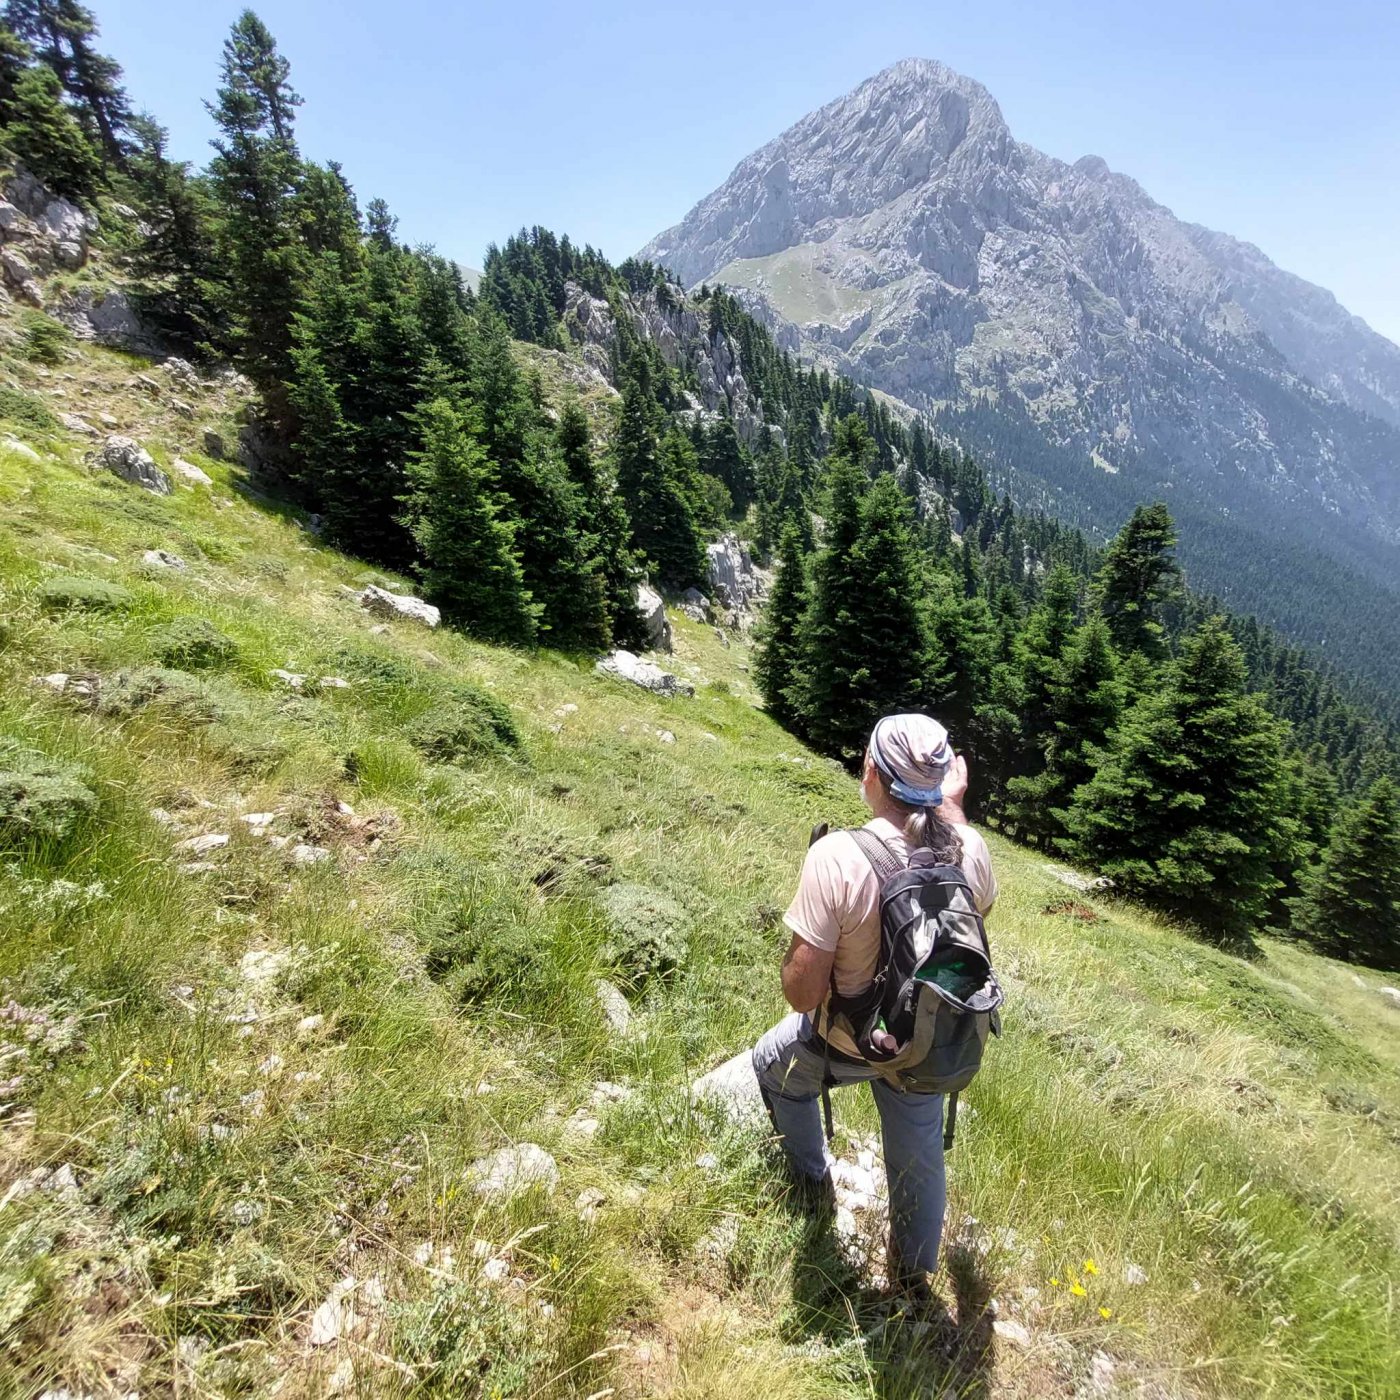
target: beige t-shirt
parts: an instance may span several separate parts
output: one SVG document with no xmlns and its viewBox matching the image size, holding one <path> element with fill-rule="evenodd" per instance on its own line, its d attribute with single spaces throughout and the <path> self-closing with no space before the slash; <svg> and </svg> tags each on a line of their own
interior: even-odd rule
<svg viewBox="0 0 1400 1400">
<path fill-rule="evenodd" d="M 829 833 L 808 849 L 794 898 L 783 920 L 794 934 L 821 950 L 835 953 L 833 972 L 837 990 L 843 995 L 854 995 L 869 986 L 877 969 L 880 947 L 879 878 L 848 830 Z M 998 888 L 986 842 L 971 826 L 954 823 L 963 848 L 962 868 L 980 913 L 986 917 L 997 898 Z M 865 826 L 888 844 L 896 857 L 907 861 L 910 850 L 901 829 L 885 818 L 874 818 Z M 844 1050 L 855 1051 L 847 1039 L 836 1032 L 831 1043 Z"/>
</svg>

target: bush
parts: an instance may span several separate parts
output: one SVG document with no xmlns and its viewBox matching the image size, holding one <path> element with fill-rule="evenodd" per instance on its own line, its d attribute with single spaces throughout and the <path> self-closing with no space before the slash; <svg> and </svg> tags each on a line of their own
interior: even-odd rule
<svg viewBox="0 0 1400 1400">
<path fill-rule="evenodd" d="M 7 387 L 0 387 L 0 418 L 37 432 L 50 433 L 59 431 L 60 424 L 47 405 L 35 397 L 23 391 Z"/>
<path fill-rule="evenodd" d="M 73 339 L 71 330 L 53 318 L 40 313 L 32 313 L 26 317 L 21 349 L 26 359 L 50 366 L 63 363 Z"/>
<path fill-rule="evenodd" d="M 602 950 L 602 956 L 639 987 L 652 978 L 666 976 L 680 965 L 684 958 L 689 917 L 679 902 L 662 892 L 642 885 L 623 883 L 609 887 L 601 897 L 609 927 L 609 938 Z"/>
<path fill-rule="evenodd" d="M 105 677 L 100 685 L 96 707 L 98 712 L 108 717 L 121 719 L 152 706 L 158 706 L 164 715 L 193 726 L 213 724 L 229 717 L 229 704 L 226 696 L 213 690 L 207 683 L 182 671 L 164 668 L 139 668 Z M 243 707 L 235 704 L 234 709 L 241 712 Z"/>
<path fill-rule="evenodd" d="M 73 575 L 65 575 L 51 579 L 42 586 L 39 592 L 41 604 L 46 610 L 123 611 L 133 606 L 135 597 L 124 587 L 102 579 Z"/>
<path fill-rule="evenodd" d="M 164 665 L 184 670 L 207 669 L 226 665 L 236 660 L 238 652 L 237 644 L 205 619 L 185 614 L 155 629 L 152 635 L 153 652 Z"/>
<path fill-rule="evenodd" d="M 504 754 L 519 747 L 520 736 L 509 707 L 491 695 L 467 684 L 456 684 L 426 710 L 405 724 L 406 737 L 420 752 L 439 762 L 453 762 Z"/>
<path fill-rule="evenodd" d="M 95 813 L 98 801 L 86 770 L 48 758 L 41 753 L 10 740 L 0 739 L 0 847 L 13 847 L 35 839 L 62 839 L 79 820 Z"/>
</svg>

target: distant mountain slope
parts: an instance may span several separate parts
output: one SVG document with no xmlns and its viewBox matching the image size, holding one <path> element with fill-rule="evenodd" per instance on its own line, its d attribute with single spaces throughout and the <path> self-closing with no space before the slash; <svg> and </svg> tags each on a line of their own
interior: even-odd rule
<svg viewBox="0 0 1400 1400">
<path fill-rule="evenodd" d="M 642 252 L 691 283 L 709 280 L 744 289 L 795 328 L 802 351 L 928 411 L 1025 415 L 1021 448 L 996 464 L 1035 477 L 1037 487 L 1083 522 L 1112 527 L 1135 499 L 1162 495 L 1187 516 L 1212 517 L 1249 537 L 1243 548 L 1279 568 L 1300 545 L 1319 550 L 1380 585 L 1366 612 L 1400 603 L 1400 349 L 1343 309 L 1330 294 L 1278 269 L 1255 247 L 1182 221 L 1094 155 L 1068 165 L 1015 140 L 987 89 L 937 63 L 908 59 L 809 116 L 741 163 L 727 182 Z M 1201 583 L 1229 591 L 1232 561 L 1206 556 Z M 1072 459 L 1098 469 L 1076 480 L 1056 465 Z M 1268 597 L 1236 592 L 1235 601 L 1269 614 Z M 988 430 L 979 446 L 995 462 Z"/>
</svg>

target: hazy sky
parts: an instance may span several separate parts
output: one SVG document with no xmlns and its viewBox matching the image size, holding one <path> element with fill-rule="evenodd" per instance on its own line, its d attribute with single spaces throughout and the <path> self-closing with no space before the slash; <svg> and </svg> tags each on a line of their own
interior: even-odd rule
<svg viewBox="0 0 1400 1400">
<path fill-rule="evenodd" d="M 279 40 L 304 99 L 298 134 L 308 156 L 340 159 L 363 202 L 382 195 L 401 219 L 400 234 L 479 267 L 484 247 L 525 223 L 542 223 L 620 259 L 679 218 L 750 152 L 805 114 L 902 56 L 934 57 L 984 83 L 998 100 L 1015 136 L 1067 161 L 1097 152 L 1181 216 L 1257 243 L 1275 262 L 1335 292 L 1345 306 L 1400 342 L 1400 9 L 1390 0 L 1148 0 L 1141 4 L 1092 0 L 789 0 L 661 6 L 615 0 L 467 5 L 438 0 L 263 0 L 255 7 Z M 211 126 L 200 102 L 216 88 L 221 40 L 240 6 L 220 0 L 90 0 L 135 99 L 170 127 L 177 155 L 203 162 Z"/>
</svg>

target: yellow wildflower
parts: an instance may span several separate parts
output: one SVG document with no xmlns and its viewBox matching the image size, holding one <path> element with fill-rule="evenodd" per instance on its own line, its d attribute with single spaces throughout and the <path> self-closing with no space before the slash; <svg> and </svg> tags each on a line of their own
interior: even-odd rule
<svg viewBox="0 0 1400 1400">
<path fill-rule="evenodd" d="M 1061 1280 L 1057 1277 L 1051 1277 L 1049 1282 L 1052 1287 L 1057 1287 L 1061 1286 Z"/>
<path fill-rule="evenodd" d="M 1097 1274 L 1098 1270 L 1095 1262 L 1091 1259 L 1086 1259 L 1083 1266 L 1085 1273 L 1092 1276 Z"/>
<path fill-rule="evenodd" d="M 1111 1319 L 1113 1315 L 1113 1309 L 1106 1307 L 1100 1307 L 1099 1312 L 1101 1317 L 1106 1321 Z"/>
<path fill-rule="evenodd" d="M 1076 1297 L 1082 1297 L 1086 1296 L 1086 1289 L 1077 1281 L 1072 1283 L 1069 1290 L 1072 1295 Z"/>
</svg>

